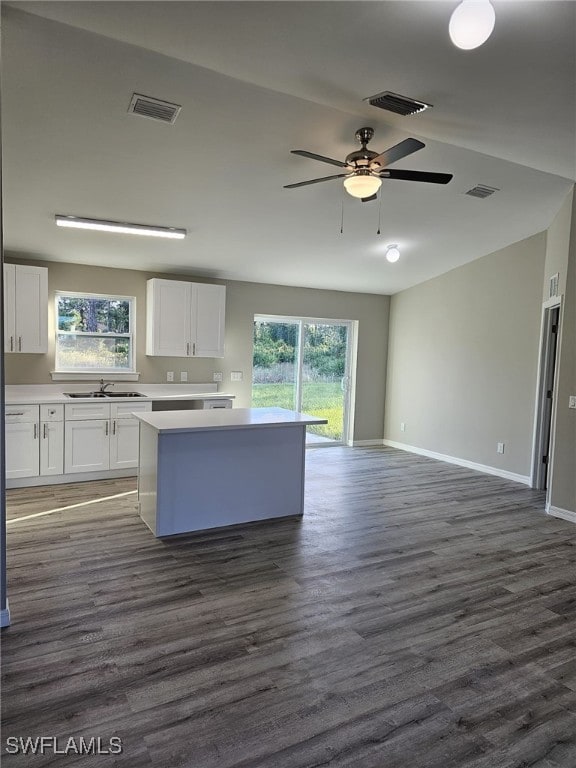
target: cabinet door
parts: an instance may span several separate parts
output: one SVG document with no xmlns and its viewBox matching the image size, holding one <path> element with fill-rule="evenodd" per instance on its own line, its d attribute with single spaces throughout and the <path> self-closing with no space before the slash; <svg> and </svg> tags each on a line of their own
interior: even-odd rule
<svg viewBox="0 0 576 768">
<path fill-rule="evenodd" d="M 73 473 L 103 470 L 109 469 L 109 443 L 110 421 L 101 419 L 66 421 L 65 426 L 65 436 L 64 467 L 65 473 Z"/>
<path fill-rule="evenodd" d="M 176 281 L 157 279 L 147 281 L 147 338 L 146 355 L 182 357 L 190 355 L 192 347 L 190 301 L 190 283 L 182 281 Z"/>
<path fill-rule="evenodd" d="M 64 468 L 64 422 L 43 422 L 40 426 L 40 475 L 44 476 L 53 475 L 59 475 L 63 474 Z"/>
<path fill-rule="evenodd" d="M 111 425 L 110 448 L 110 469 L 120 469 L 134 467 L 138 467 L 139 455 L 139 423 L 136 419 L 130 418 L 112 419 Z"/>
<path fill-rule="evenodd" d="M 4 351 L 9 352 L 15 351 L 16 332 L 15 329 L 15 265 L 5 263 L 3 272 L 4 284 Z"/>
<path fill-rule="evenodd" d="M 15 292 L 15 332 L 14 351 L 30 353 L 47 353 L 48 342 L 47 333 L 47 320 L 48 272 L 47 268 L 16 265 Z"/>
<path fill-rule="evenodd" d="M 193 314 L 193 326 L 195 341 L 194 353 L 196 357 L 224 357 L 225 296 L 225 286 L 206 284 L 193 284 L 192 302 Z"/>
<path fill-rule="evenodd" d="M 7 479 L 39 476 L 39 455 L 38 422 L 16 422 L 5 424 L 6 475 Z"/>
</svg>

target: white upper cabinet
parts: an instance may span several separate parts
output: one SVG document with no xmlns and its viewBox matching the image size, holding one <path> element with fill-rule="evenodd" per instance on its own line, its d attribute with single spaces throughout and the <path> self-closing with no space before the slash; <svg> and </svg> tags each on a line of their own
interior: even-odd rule
<svg viewBox="0 0 576 768">
<path fill-rule="evenodd" d="M 5 324 L 4 341 L 4 352 L 46 353 L 48 346 L 47 319 L 48 309 L 48 268 L 19 265 L 4 264 L 4 320 Z"/>
<path fill-rule="evenodd" d="M 147 333 L 146 354 L 154 356 L 193 357 L 224 357 L 225 291 L 225 286 L 158 279 L 152 279 L 147 282 Z"/>
</svg>

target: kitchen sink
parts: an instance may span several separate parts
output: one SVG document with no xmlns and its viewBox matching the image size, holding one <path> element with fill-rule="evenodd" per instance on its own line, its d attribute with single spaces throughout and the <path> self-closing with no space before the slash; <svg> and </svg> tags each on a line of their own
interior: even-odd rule
<svg viewBox="0 0 576 768">
<path fill-rule="evenodd" d="M 94 392 L 65 393 L 65 395 L 71 398 L 79 398 L 83 399 L 90 398 L 114 398 L 118 397 L 122 398 L 127 397 L 125 398 L 146 397 L 142 394 L 137 392 L 119 392 L 109 391 L 103 392 L 98 391 Z"/>
</svg>

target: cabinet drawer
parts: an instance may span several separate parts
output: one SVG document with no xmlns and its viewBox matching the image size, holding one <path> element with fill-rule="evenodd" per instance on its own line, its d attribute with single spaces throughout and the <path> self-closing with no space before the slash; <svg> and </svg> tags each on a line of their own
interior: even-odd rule
<svg viewBox="0 0 576 768">
<path fill-rule="evenodd" d="M 6 423 L 16 423 L 37 422 L 39 418 L 39 405 L 25 405 L 19 406 L 13 405 L 15 406 L 6 406 L 5 411 Z"/>
<path fill-rule="evenodd" d="M 64 420 L 64 406 L 56 404 L 42 404 L 40 407 L 40 420 L 43 422 L 59 422 Z"/>
<path fill-rule="evenodd" d="M 110 418 L 110 403 L 94 402 L 96 403 L 65 404 L 65 417 L 66 421 L 96 419 L 106 419 Z"/>
<path fill-rule="evenodd" d="M 152 402 L 130 401 L 132 402 L 110 403 L 111 414 L 111 418 L 129 418 L 132 413 L 148 412 L 152 410 Z"/>
</svg>

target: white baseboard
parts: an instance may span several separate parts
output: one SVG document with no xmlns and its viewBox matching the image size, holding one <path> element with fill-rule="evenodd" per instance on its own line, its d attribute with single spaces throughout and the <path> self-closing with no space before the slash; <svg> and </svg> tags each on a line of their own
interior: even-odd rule
<svg viewBox="0 0 576 768">
<path fill-rule="evenodd" d="M 129 477 L 138 475 L 138 468 L 123 469 L 100 471 L 47 476 L 39 476 L 27 478 L 6 479 L 6 488 L 9 489 L 53 485 L 58 484 L 111 479 Z"/>
<path fill-rule="evenodd" d="M 381 439 L 375 439 L 373 440 L 357 440 L 353 441 L 352 446 L 355 447 L 381 447 L 384 445 L 384 441 Z"/>
<path fill-rule="evenodd" d="M 546 514 L 563 519 L 576 524 L 576 512 L 571 511 L 556 507 L 551 505 L 547 505 L 546 510 Z"/>
<path fill-rule="evenodd" d="M 443 454 L 391 440 L 383 439 L 384 445 L 449 463 L 453 464 L 484 473 L 493 475 L 530 486 L 531 482 L 530 476 L 522 475 L 498 468 Z"/>
<path fill-rule="evenodd" d="M 0 627 L 5 627 L 10 626 L 11 621 L 10 620 L 10 612 L 9 607 L 7 602 L 5 609 L 0 610 Z"/>
</svg>

